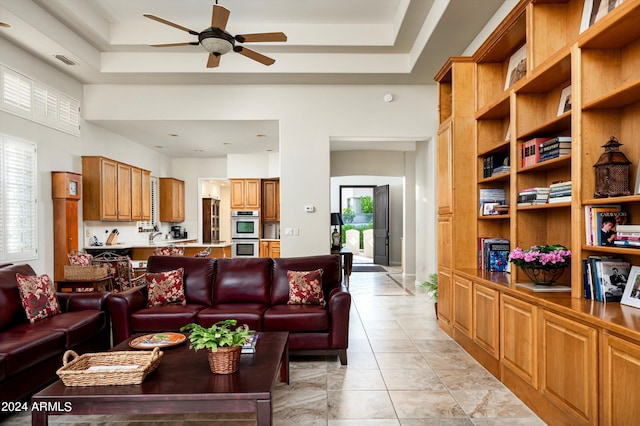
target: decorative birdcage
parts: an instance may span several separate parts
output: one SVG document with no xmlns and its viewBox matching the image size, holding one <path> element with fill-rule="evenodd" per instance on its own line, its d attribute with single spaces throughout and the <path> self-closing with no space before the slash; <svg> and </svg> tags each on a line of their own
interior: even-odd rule
<svg viewBox="0 0 640 426">
<path fill-rule="evenodd" d="M 594 166 L 596 170 L 596 190 L 593 197 L 601 198 L 630 195 L 630 185 L 629 178 L 631 162 L 626 157 L 619 149 L 622 144 L 612 135 L 610 140 L 602 146 L 605 150 Z"/>
</svg>

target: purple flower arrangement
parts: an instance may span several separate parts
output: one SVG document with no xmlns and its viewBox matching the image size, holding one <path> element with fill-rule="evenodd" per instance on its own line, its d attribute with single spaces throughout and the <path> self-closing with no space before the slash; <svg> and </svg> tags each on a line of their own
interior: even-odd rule
<svg viewBox="0 0 640 426">
<path fill-rule="evenodd" d="M 571 258 L 571 251 L 561 245 L 542 245 L 538 246 L 533 246 L 527 250 L 523 250 L 517 246 L 509 255 L 509 261 L 518 267 L 525 268 L 530 268 L 553 269 L 563 268 L 568 266 Z"/>
</svg>

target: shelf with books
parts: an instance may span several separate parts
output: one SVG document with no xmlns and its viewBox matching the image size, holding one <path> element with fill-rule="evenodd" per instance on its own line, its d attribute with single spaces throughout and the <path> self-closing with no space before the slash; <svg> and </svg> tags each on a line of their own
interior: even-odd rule
<svg viewBox="0 0 640 426">
<path fill-rule="evenodd" d="M 518 169 L 518 174 L 533 173 L 537 173 L 543 171 L 557 169 L 561 168 L 570 167 L 571 163 L 571 154 L 567 154 L 554 159 L 553 159 L 538 163 Z"/>
<path fill-rule="evenodd" d="M 563 202 L 559 203 L 551 203 L 532 205 L 525 205 L 515 207 L 518 211 L 523 210 L 540 210 L 566 208 L 571 207 L 571 202 Z"/>
</svg>

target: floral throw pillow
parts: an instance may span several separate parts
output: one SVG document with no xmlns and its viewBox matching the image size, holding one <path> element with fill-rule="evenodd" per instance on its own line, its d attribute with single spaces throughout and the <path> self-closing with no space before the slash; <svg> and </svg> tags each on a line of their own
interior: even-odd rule
<svg viewBox="0 0 640 426">
<path fill-rule="evenodd" d="M 184 290 L 183 276 L 184 268 L 180 268 L 175 270 L 163 272 L 151 273 L 146 273 L 146 281 L 148 285 L 148 300 L 147 307 L 162 306 L 170 304 L 186 305 L 186 300 Z"/>
<path fill-rule="evenodd" d="M 92 265 L 93 257 L 91 254 L 85 253 L 81 253 L 83 254 L 69 255 L 68 257 L 70 265 L 75 266 L 90 266 Z"/>
<path fill-rule="evenodd" d="M 160 256 L 180 256 L 184 255 L 184 249 L 180 247 L 159 247 L 154 250 L 153 255 Z"/>
<path fill-rule="evenodd" d="M 54 284 L 48 275 L 34 276 L 27 276 L 17 273 L 16 278 L 22 303 L 24 309 L 28 320 L 32 323 L 55 315 L 61 313 L 61 309 L 56 294 Z"/>
<path fill-rule="evenodd" d="M 287 271 L 287 275 L 289 284 L 289 299 L 288 304 L 315 304 L 325 306 L 325 301 L 322 288 L 322 279 L 323 269 L 319 269 L 311 271 Z"/>
</svg>

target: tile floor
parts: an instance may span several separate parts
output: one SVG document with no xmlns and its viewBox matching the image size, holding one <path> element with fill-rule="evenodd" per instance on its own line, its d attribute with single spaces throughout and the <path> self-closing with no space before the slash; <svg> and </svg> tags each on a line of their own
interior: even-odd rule
<svg viewBox="0 0 640 426">
<path fill-rule="evenodd" d="M 389 268 L 389 273 L 353 273 L 350 288 L 353 298 L 350 327 L 350 341 L 347 366 L 341 366 L 335 357 L 292 358 L 290 386 L 279 384 L 274 395 L 274 425 L 380 426 L 451 425 L 545 425 L 536 415 L 437 327 L 433 305 L 424 292 L 415 289 L 413 277 L 403 277 L 395 268 Z M 226 415 L 201 417 L 197 415 L 163 417 L 147 416 L 124 416 L 115 414 L 111 416 L 63 416 L 50 418 L 50 425 L 152 425 L 255 425 L 252 417 Z M 31 424 L 27 413 L 3 419 L 2 424 L 19 425 Z"/>
</svg>

